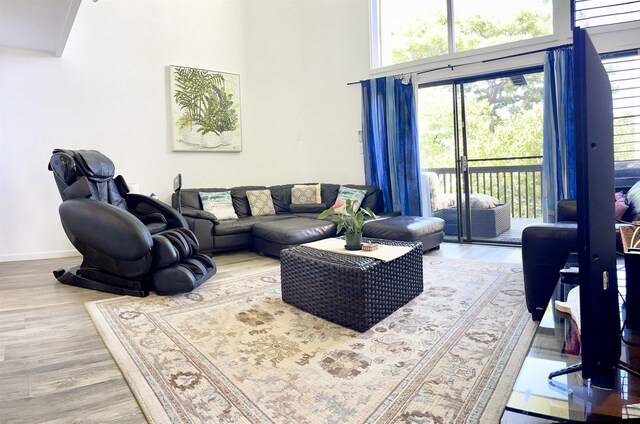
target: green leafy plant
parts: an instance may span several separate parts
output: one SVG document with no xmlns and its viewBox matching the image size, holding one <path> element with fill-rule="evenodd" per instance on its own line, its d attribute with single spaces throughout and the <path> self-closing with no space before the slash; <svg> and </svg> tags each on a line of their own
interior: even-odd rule
<svg viewBox="0 0 640 424">
<path fill-rule="evenodd" d="M 219 111 L 217 115 L 217 124 L 218 128 L 221 132 L 228 131 L 233 131 L 237 128 L 238 122 L 238 116 L 236 110 L 237 107 L 234 103 L 232 98 L 233 96 L 232 94 L 228 94 L 224 91 L 220 95 Z"/>
<path fill-rule="evenodd" d="M 346 201 L 341 200 L 337 200 L 335 204 L 330 208 L 322 212 L 317 218 L 322 219 L 332 216 L 331 220 L 337 224 L 337 229 L 336 233 L 339 234 L 344 228 L 348 234 L 354 234 L 361 233 L 365 221 L 364 220 L 365 215 L 369 216 L 373 218 L 378 218 L 370 208 L 360 208 L 354 211 L 354 202 L 350 199 L 346 199 Z"/>
<path fill-rule="evenodd" d="M 174 98 L 183 113 L 176 123 L 181 128 L 192 129 L 193 125 L 199 125 L 198 132 L 205 134 L 212 132 L 218 135 L 225 131 L 232 131 L 237 128 L 238 120 L 236 106 L 233 102 L 232 95 L 225 91 L 225 80 L 223 74 L 215 73 L 204 70 L 192 68 L 175 67 L 175 85 Z"/>
</svg>

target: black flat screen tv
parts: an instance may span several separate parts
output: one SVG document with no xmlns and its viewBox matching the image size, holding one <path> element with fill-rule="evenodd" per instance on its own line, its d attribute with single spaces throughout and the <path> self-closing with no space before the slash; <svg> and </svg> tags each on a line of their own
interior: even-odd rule
<svg viewBox="0 0 640 424">
<path fill-rule="evenodd" d="M 576 157 L 576 188 L 580 294 L 582 376 L 597 386 L 610 387 L 614 384 L 615 370 L 621 356 L 620 326 L 616 266 L 616 248 L 614 200 L 615 185 L 614 178 L 613 115 L 612 93 L 608 75 L 590 38 L 585 30 L 576 27 L 573 32 L 574 63 L 573 70 L 574 98 L 573 104 Z"/>
</svg>

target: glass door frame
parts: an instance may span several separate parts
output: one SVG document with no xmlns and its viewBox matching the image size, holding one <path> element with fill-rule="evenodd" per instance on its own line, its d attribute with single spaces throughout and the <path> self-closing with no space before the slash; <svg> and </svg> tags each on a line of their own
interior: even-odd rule
<svg viewBox="0 0 640 424">
<path fill-rule="evenodd" d="M 447 85 L 452 86 L 452 95 L 455 160 L 456 196 L 457 205 L 456 209 L 458 230 L 456 239 L 460 243 L 481 243 L 507 245 L 520 245 L 516 242 L 492 240 L 474 239 L 471 233 L 471 208 L 467 207 L 470 203 L 470 181 L 469 162 L 493 160 L 502 160 L 503 158 L 468 159 L 468 141 L 466 131 L 466 119 L 464 85 L 469 83 L 526 74 L 543 72 L 543 66 L 538 65 L 478 75 L 418 84 L 418 89 Z M 525 157 L 515 158 L 520 159 Z"/>
</svg>

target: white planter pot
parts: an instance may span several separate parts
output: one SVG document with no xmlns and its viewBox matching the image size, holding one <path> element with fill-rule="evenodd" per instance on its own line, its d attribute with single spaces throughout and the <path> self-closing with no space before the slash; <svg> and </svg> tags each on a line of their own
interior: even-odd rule
<svg viewBox="0 0 640 424">
<path fill-rule="evenodd" d="M 221 141 L 219 136 L 212 132 L 210 132 L 203 135 L 201 141 L 201 147 L 210 148 L 216 147 L 220 145 Z"/>
<path fill-rule="evenodd" d="M 221 143 L 223 146 L 232 144 L 234 137 L 234 135 L 232 131 L 225 131 L 221 133 L 220 137 Z"/>
</svg>

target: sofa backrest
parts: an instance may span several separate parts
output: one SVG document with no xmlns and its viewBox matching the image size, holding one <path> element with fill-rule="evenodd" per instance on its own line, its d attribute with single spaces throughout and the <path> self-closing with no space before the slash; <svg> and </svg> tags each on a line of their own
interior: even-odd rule
<svg viewBox="0 0 640 424">
<path fill-rule="evenodd" d="M 252 190 L 263 190 L 268 187 L 262 186 L 242 186 L 238 187 L 230 188 L 233 204 L 235 211 L 239 218 L 251 216 L 251 212 L 249 202 L 247 197 L 246 192 Z"/>
<path fill-rule="evenodd" d="M 203 209 L 201 201 L 199 194 L 201 192 L 218 192 L 227 191 L 230 189 L 222 188 L 191 188 L 187 189 L 182 189 L 180 199 L 181 197 L 181 206 L 184 208 L 189 208 L 201 210 Z M 172 207 L 178 210 L 178 202 L 176 193 L 172 193 Z"/>
<path fill-rule="evenodd" d="M 296 184 L 285 184 L 283 185 L 276 185 L 268 187 L 264 186 L 244 186 L 229 188 L 187 188 L 181 190 L 181 206 L 184 208 L 190 208 L 202 210 L 202 204 L 199 195 L 200 192 L 212 192 L 231 191 L 232 200 L 235 211 L 238 217 L 242 217 L 251 216 L 250 208 L 246 193 L 249 190 L 257 190 L 270 189 L 276 214 L 289 213 L 289 207 L 291 203 L 291 188 Z M 382 193 L 380 189 L 373 186 L 365 185 L 345 184 L 345 186 L 366 191 L 361 207 L 368 207 L 376 213 L 380 213 L 384 212 L 384 206 Z M 340 186 L 339 184 L 329 184 L 321 183 L 321 201 L 327 208 L 334 204 L 336 200 Z M 172 196 L 172 206 L 177 209 L 178 203 L 177 196 L 175 192 Z M 318 183 L 295 183 L 305 185 L 316 184 Z"/>
</svg>

